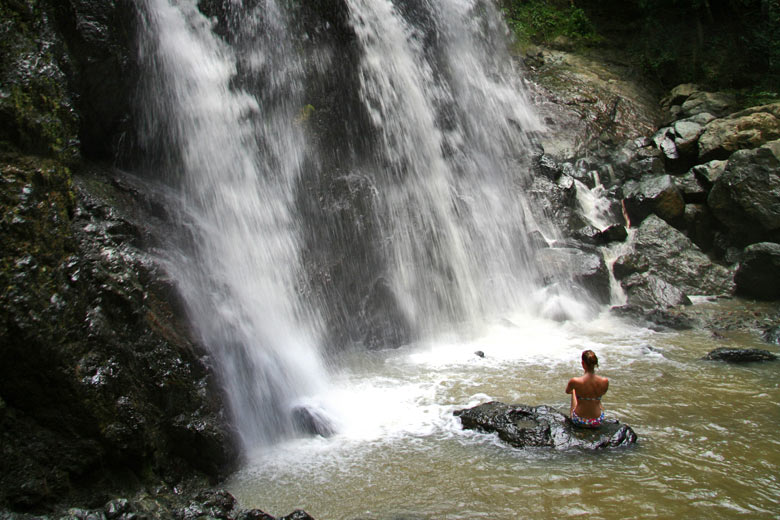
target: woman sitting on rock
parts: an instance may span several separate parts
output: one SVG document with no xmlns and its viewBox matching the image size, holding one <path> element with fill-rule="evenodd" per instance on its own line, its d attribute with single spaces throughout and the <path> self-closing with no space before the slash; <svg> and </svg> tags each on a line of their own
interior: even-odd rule
<svg viewBox="0 0 780 520">
<path fill-rule="evenodd" d="M 570 417 L 573 424 L 579 426 L 591 428 L 598 428 L 604 420 L 604 413 L 600 398 L 608 391 L 609 379 L 595 374 L 595 368 L 598 364 L 597 355 L 591 350 L 587 350 L 582 353 L 582 367 L 585 372 L 583 376 L 571 378 L 566 386 L 566 393 L 571 395 Z"/>
</svg>

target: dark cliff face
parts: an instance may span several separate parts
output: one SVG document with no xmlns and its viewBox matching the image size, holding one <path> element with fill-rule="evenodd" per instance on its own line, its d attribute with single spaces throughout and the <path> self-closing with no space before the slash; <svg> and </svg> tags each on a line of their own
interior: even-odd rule
<svg viewBox="0 0 780 520">
<path fill-rule="evenodd" d="M 199 471 L 213 478 L 225 473 L 236 458 L 230 431 L 222 412 L 221 397 L 206 359 L 191 334 L 174 288 L 146 251 L 155 244 L 146 224 L 161 212 L 137 189 L 120 180 L 111 168 L 91 166 L 89 161 L 112 158 L 128 124 L 134 84 L 134 8 L 132 2 L 60 2 L 0 0 L 0 75 L 3 84 L 0 99 L 0 241 L 0 427 L 0 507 L 41 512 L 64 501 L 103 503 L 107 494 L 148 482 L 174 482 Z"/>
</svg>

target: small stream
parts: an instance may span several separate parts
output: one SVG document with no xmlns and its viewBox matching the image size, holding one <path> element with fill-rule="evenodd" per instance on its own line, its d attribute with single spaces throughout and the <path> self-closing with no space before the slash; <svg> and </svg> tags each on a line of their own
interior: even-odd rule
<svg viewBox="0 0 780 520">
<path fill-rule="evenodd" d="M 558 323 L 518 316 L 468 336 L 462 334 L 394 351 L 350 354 L 322 404 L 336 414 L 340 431 L 332 438 L 299 439 L 252 453 L 250 462 L 228 482 L 228 487 L 246 507 L 257 507 L 277 516 L 301 507 L 318 519 L 438 519 L 594 518 L 777 518 L 780 511 L 780 437 L 776 433 L 780 412 L 780 393 L 776 363 L 735 365 L 700 360 L 709 351 L 721 345 L 767 348 L 757 337 L 737 332 L 716 341 L 708 331 L 658 332 L 625 324 L 607 316 L 584 323 Z M 550 404 L 567 411 L 566 381 L 579 370 L 579 353 L 588 347 L 599 354 L 602 373 L 612 381 L 604 402 L 608 415 L 632 426 L 640 438 L 637 446 L 593 453 L 510 448 L 493 436 L 462 430 L 452 411 L 491 400 L 535 405 Z M 474 354 L 478 349 L 485 352 L 485 359 Z M 707 305 L 737 305 L 728 301 Z"/>
</svg>

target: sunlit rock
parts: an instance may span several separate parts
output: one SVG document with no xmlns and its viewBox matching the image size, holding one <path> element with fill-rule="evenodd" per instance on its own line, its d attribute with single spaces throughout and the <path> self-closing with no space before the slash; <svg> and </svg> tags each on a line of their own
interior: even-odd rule
<svg viewBox="0 0 780 520">
<path fill-rule="evenodd" d="M 757 148 L 767 142 L 780 138 L 780 103 L 773 104 L 750 108 L 710 122 L 705 128 L 698 141 L 699 157 L 704 160 L 715 159 L 726 159 L 737 150 Z"/>
</svg>

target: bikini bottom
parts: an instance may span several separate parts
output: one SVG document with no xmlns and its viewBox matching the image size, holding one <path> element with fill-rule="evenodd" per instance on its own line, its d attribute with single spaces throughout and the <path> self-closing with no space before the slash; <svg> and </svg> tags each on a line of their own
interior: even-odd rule
<svg viewBox="0 0 780 520">
<path fill-rule="evenodd" d="M 573 411 L 571 413 L 571 421 L 574 425 L 587 428 L 596 428 L 600 427 L 605 417 L 604 412 L 602 412 L 600 416 L 596 418 L 583 418 L 579 416 Z"/>
</svg>

